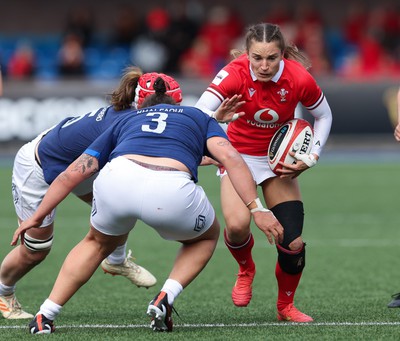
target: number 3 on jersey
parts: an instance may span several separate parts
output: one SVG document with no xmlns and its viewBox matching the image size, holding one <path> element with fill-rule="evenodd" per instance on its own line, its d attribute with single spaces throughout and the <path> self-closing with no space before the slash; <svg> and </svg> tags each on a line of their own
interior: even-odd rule
<svg viewBox="0 0 400 341">
<path fill-rule="evenodd" d="M 152 122 L 156 122 L 157 125 L 154 128 L 154 125 L 150 126 L 149 124 L 142 125 L 142 131 L 146 132 L 150 132 L 160 134 L 165 130 L 166 126 L 166 119 L 168 118 L 168 114 L 167 113 L 153 112 L 151 113 L 146 114 L 146 116 L 154 116 L 151 120 Z"/>
</svg>

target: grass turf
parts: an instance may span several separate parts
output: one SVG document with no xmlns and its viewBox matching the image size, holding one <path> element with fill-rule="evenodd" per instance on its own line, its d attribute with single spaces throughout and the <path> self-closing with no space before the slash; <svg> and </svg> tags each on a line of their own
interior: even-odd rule
<svg viewBox="0 0 400 341">
<path fill-rule="evenodd" d="M 235 279 L 236 265 L 221 239 L 213 258 L 201 274 L 176 300 L 175 306 L 181 317 L 174 315 L 175 331 L 169 334 L 152 332 L 148 326 L 149 321 L 145 313 L 148 303 L 159 290 L 169 273 L 179 244 L 161 239 L 151 228 L 139 223 L 129 236 L 129 247 L 133 249 L 138 263 L 147 268 L 159 279 L 157 285 L 147 290 L 133 286 L 125 278 L 108 276 L 97 270 L 93 277 L 66 305 L 56 322 L 57 331 L 51 336 L 53 340 L 129 340 L 189 340 L 267 340 L 397 340 L 400 330 L 400 309 L 387 309 L 390 295 L 400 290 L 400 277 L 397 273 L 400 241 L 398 210 L 399 164 L 322 164 L 300 176 L 306 212 L 303 236 L 307 244 L 307 265 L 295 298 L 296 307 L 315 318 L 315 323 L 303 325 L 277 322 L 275 306 L 277 288 L 274 273 L 276 252 L 257 228 L 253 227 L 255 238 L 254 256 L 257 266 L 252 303 L 246 308 L 237 308 L 231 303 L 230 292 Z M 86 234 L 90 208 L 71 195 L 58 208 L 54 247 L 47 259 L 18 283 L 18 298 L 26 311 L 35 313 L 50 291 L 61 264 L 69 250 Z M 0 171 L 0 215 L 1 219 L 0 258 L 4 258 L 11 248 L 9 244 L 16 222 L 10 191 L 11 168 L 3 167 Z M 22 340 L 33 338 L 27 332 L 27 321 L 0 319 L 0 337 L 5 340 Z M 216 209 L 222 225 L 219 201 L 219 184 L 213 167 L 204 167 L 200 173 L 200 184 L 204 187 Z"/>
</svg>

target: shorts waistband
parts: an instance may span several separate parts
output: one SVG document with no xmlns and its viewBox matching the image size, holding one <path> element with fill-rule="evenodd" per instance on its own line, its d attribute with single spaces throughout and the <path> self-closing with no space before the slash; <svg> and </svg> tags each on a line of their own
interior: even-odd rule
<svg viewBox="0 0 400 341">
<path fill-rule="evenodd" d="M 41 164 L 35 152 L 35 160 L 39 167 L 42 168 Z"/>
<path fill-rule="evenodd" d="M 156 171 L 179 171 L 178 169 L 171 167 L 166 166 L 156 165 L 145 163 L 133 159 L 129 159 L 129 158 L 127 159 L 145 168 Z"/>
<path fill-rule="evenodd" d="M 35 147 L 34 154 L 35 160 L 39 167 L 42 168 L 42 166 L 40 160 L 38 156 L 38 146 L 40 142 L 40 140 L 37 145 Z"/>
</svg>

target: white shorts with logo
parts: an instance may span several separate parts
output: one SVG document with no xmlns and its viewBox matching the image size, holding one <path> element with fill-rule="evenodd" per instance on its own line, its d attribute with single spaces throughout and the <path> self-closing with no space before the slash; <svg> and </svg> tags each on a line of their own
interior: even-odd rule
<svg viewBox="0 0 400 341">
<path fill-rule="evenodd" d="M 26 220 L 32 216 L 40 204 L 49 187 L 49 185 L 45 182 L 42 168 L 40 166 L 35 159 L 35 147 L 42 137 L 41 135 L 30 142 L 23 145 L 17 153 L 14 162 L 12 177 L 12 191 L 15 209 L 18 217 L 22 220 Z M 54 209 L 50 214 L 45 217 L 41 226 L 48 226 L 54 221 L 55 211 Z"/>
<path fill-rule="evenodd" d="M 269 178 L 277 176 L 271 169 L 268 163 L 268 156 L 254 156 L 245 154 L 241 154 L 242 158 L 244 159 L 250 170 L 257 185 L 260 185 L 264 181 Z M 221 173 L 219 168 L 216 174 L 221 177 L 221 178 L 227 174 L 226 169 Z"/>
<path fill-rule="evenodd" d="M 40 141 L 42 137 L 47 131 L 41 134 L 33 140 L 23 145 L 17 153 L 14 162 L 12 177 L 12 191 L 15 209 L 18 217 L 22 220 L 26 220 L 32 216 L 42 201 L 49 187 L 44 178 L 43 170 L 35 159 L 35 150 L 36 146 Z M 92 192 L 93 184 L 96 174 L 94 176 L 78 185 L 72 192 L 78 196 Z M 41 226 L 44 227 L 49 225 L 54 222 L 56 210 L 53 210 L 50 214 L 45 217 Z"/>
<path fill-rule="evenodd" d="M 94 197 L 91 218 L 91 225 L 103 234 L 116 236 L 128 233 L 134 226 L 138 219 L 155 229 L 164 239 L 173 240 L 188 240 L 199 236 L 209 229 L 215 219 L 215 212 L 203 189 L 192 181 L 189 173 L 178 171 L 157 171 L 145 168 L 124 157 L 117 157 L 107 164 L 100 172 L 94 183 L 93 191 Z"/>
</svg>

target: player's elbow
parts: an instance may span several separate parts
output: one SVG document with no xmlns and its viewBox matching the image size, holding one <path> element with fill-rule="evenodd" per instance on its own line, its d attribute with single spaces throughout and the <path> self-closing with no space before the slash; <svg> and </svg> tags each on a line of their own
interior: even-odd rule
<svg viewBox="0 0 400 341">
<path fill-rule="evenodd" d="M 233 147 L 224 151 L 224 153 L 218 158 L 220 163 L 226 168 L 228 169 L 241 163 L 243 160 L 240 154 Z"/>
</svg>

